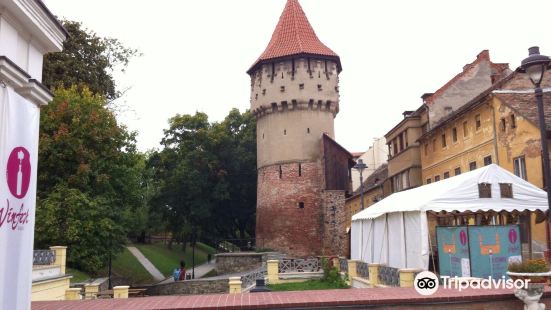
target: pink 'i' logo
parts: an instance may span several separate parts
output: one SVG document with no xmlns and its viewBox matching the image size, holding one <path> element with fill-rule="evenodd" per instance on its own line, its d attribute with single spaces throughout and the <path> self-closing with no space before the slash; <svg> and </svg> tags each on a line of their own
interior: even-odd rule
<svg viewBox="0 0 551 310">
<path fill-rule="evenodd" d="M 515 229 L 510 229 L 509 232 L 508 237 L 511 244 L 514 244 L 517 240 L 517 233 Z"/>
<path fill-rule="evenodd" d="M 19 199 L 24 198 L 27 192 L 29 187 L 31 171 L 30 156 L 29 152 L 23 147 L 17 147 L 12 150 L 8 159 L 6 175 L 8 187 L 10 191 L 13 196 Z"/>
<path fill-rule="evenodd" d="M 459 235 L 460 237 L 460 242 L 464 247 L 467 242 L 467 235 L 465 231 L 463 230 L 461 230 Z"/>
</svg>

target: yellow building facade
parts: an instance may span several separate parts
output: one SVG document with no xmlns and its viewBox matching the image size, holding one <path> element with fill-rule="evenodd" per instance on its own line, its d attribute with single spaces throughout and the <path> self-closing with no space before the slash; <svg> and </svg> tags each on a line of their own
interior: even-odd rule
<svg viewBox="0 0 551 310">
<path fill-rule="evenodd" d="M 67 247 L 63 246 L 55 246 L 47 250 L 39 250 L 34 252 L 34 259 L 32 277 L 33 275 L 31 300 L 34 301 L 59 300 L 65 300 L 67 293 L 70 289 L 70 283 L 71 275 L 66 274 L 66 259 Z"/>
<path fill-rule="evenodd" d="M 448 178 L 493 163 L 543 189 L 543 175 L 540 132 L 537 122 L 534 95 L 528 92 L 533 86 L 524 73 L 514 72 L 491 88 L 450 115 L 441 122 L 428 130 L 419 140 L 421 147 L 422 181 L 426 184 Z M 539 256 L 547 246 L 547 229 L 543 214 L 533 214 L 519 214 L 521 228 L 525 235 L 529 235 L 532 241 L 525 240 L 525 253 L 532 251 Z M 546 112 L 551 112 L 551 99 L 545 99 Z M 548 73 L 543 83 L 551 86 L 551 75 Z M 549 123 L 547 128 L 551 128 Z"/>
</svg>

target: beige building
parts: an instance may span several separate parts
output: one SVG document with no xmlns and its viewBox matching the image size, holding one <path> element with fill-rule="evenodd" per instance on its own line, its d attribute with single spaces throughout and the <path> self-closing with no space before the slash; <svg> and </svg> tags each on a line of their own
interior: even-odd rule
<svg viewBox="0 0 551 310">
<path fill-rule="evenodd" d="M 387 163 L 388 154 L 388 150 L 386 146 L 386 141 L 384 137 L 379 138 L 375 138 L 372 144 L 366 152 L 360 153 L 352 153 L 354 156 L 354 160 L 362 159 L 367 166 L 367 167 L 362 173 L 363 179 L 365 180 L 375 171 L 383 164 Z M 354 169 L 352 171 L 352 187 L 354 191 L 358 190 L 360 183 L 360 175 L 358 170 Z"/>
<path fill-rule="evenodd" d="M 66 274 L 66 259 L 67 247 L 61 246 L 50 247 L 49 250 L 34 250 L 32 277 L 32 292 L 31 297 L 32 301 L 51 300 L 65 300 L 67 291 L 71 295 L 70 284 L 71 275 Z"/>
</svg>

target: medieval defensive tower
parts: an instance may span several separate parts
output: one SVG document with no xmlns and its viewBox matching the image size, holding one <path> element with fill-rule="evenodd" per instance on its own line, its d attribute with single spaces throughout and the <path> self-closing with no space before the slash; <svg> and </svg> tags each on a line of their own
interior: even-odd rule
<svg viewBox="0 0 551 310">
<path fill-rule="evenodd" d="M 324 236 L 330 234 L 327 224 L 335 224 L 337 220 L 329 218 L 332 211 L 334 218 L 337 206 L 333 203 L 327 204 L 328 189 L 327 170 L 336 167 L 327 167 L 324 148 L 334 144 L 341 149 L 339 154 L 348 153 L 334 141 L 334 118 L 339 110 L 339 97 L 338 78 L 341 68 L 340 57 L 319 40 L 297 0 L 288 0 L 267 48 L 247 72 L 251 78 L 251 110 L 257 119 L 257 166 L 258 170 L 256 239 L 258 247 L 269 248 L 297 256 L 321 254 L 336 254 L 337 250 L 331 249 Z M 347 180 L 349 174 L 348 159 L 344 159 L 343 178 Z M 343 190 L 346 184 L 333 189 Z M 324 211 L 324 204 L 330 209 Z"/>
</svg>

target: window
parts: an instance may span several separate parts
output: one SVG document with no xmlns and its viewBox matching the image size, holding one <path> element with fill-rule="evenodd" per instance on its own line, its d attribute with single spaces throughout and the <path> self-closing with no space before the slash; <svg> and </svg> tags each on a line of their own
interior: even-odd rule
<svg viewBox="0 0 551 310">
<path fill-rule="evenodd" d="M 282 167 L 283 166 L 279 165 L 279 177 L 281 180 L 282 176 Z"/>
<path fill-rule="evenodd" d="M 434 181 L 436 182 L 440 181 L 440 177 L 441 176 L 437 175 L 434 177 Z"/>
<path fill-rule="evenodd" d="M 520 156 L 513 159 L 514 169 L 514 174 L 519 177 L 525 180 L 527 180 L 527 176 L 526 165 L 524 156 Z"/>
<path fill-rule="evenodd" d="M 474 162 L 470 162 L 469 165 L 469 170 L 472 171 L 476 169 L 477 169 L 477 165 L 476 161 L 472 161 Z"/>
<path fill-rule="evenodd" d="M 287 133 L 286 129 L 284 129 L 284 135 L 288 134 Z"/>
<path fill-rule="evenodd" d="M 468 122 L 466 121 L 464 122 L 463 123 L 463 136 L 466 137 L 468 136 Z"/>
<path fill-rule="evenodd" d="M 265 136 L 263 132 L 262 137 L 263 140 Z"/>
<path fill-rule="evenodd" d="M 263 89 L 262 92 L 263 95 L 267 94 L 266 93 L 266 89 Z"/>
<path fill-rule="evenodd" d="M 500 190 L 501 198 L 513 198 L 512 185 L 511 183 L 500 183 Z"/>
<path fill-rule="evenodd" d="M 455 176 L 456 174 L 456 176 L 461 174 L 461 169 L 462 168 L 458 167 L 456 169 L 455 167 L 454 174 Z"/>
<path fill-rule="evenodd" d="M 426 142 L 424 145 L 424 154 L 427 155 L 428 155 L 428 145 Z"/>
<path fill-rule="evenodd" d="M 280 89 L 281 92 L 284 92 L 285 90 L 285 86 L 281 86 Z"/>
<path fill-rule="evenodd" d="M 393 155 L 396 155 L 398 152 L 398 145 L 396 139 L 394 139 L 393 144 Z"/>
<path fill-rule="evenodd" d="M 403 136 L 401 133 L 398 138 L 399 138 L 400 153 L 402 150 L 403 152 L 404 147 L 404 143 Z"/>
<path fill-rule="evenodd" d="M 491 198 L 491 184 L 489 183 L 480 183 L 478 184 L 479 194 L 479 198 Z"/>
<path fill-rule="evenodd" d="M 492 164 L 492 159 L 491 155 L 484 157 L 484 166 L 486 166 Z"/>
<path fill-rule="evenodd" d="M 512 129 L 516 128 L 516 119 L 514 114 L 511 114 L 510 118 L 511 122 L 511 127 Z"/>
<path fill-rule="evenodd" d="M 481 121 L 480 114 L 479 114 L 475 116 L 476 131 L 478 131 L 481 127 Z"/>
<path fill-rule="evenodd" d="M 318 91 L 321 91 L 322 90 L 322 86 L 323 85 L 319 84 L 316 86 L 318 87 Z"/>
<path fill-rule="evenodd" d="M 453 142 L 457 142 L 457 129 L 454 127 L 452 130 L 452 136 Z"/>
<path fill-rule="evenodd" d="M 307 128 L 307 133 L 310 134 L 310 128 Z"/>
<path fill-rule="evenodd" d="M 446 141 L 446 135 L 444 134 L 442 134 L 441 139 L 441 143 L 443 148 L 445 148 L 447 146 Z"/>
<path fill-rule="evenodd" d="M 500 128 L 502 132 L 505 132 L 506 130 L 506 122 L 505 118 L 501 118 L 500 123 Z"/>
<path fill-rule="evenodd" d="M 432 181 L 431 178 L 429 178 L 426 180 L 426 184 L 431 184 Z"/>
<path fill-rule="evenodd" d="M 302 83 L 300 84 L 299 85 L 299 89 L 302 89 L 300 90 L 304 89 L 304 84 Z"/>
<path fill-rule="evenodd" d="M 432 147 L 434 153 L 436 150 L 436 139 L 433 139 L 432 142 Z"/>
<path fill-rule="evenodd" d="M 298 166 L 298 175 L 301 176 L 302 176 L 302 170 L 301 163 L 299 163 Z"/>
<path fill-rule="evenodd" d="M 299 201 L 298 206 L 300 209 L 304 209 L 304 202 L 300 202 Z"/>
<path fill-rule="evenodd" d="M 448 179 L 450 177 L 450 173 L 448 172 L 444 172 L 444 176 L 443 174 L 444 179 Z"/>
</svg>

